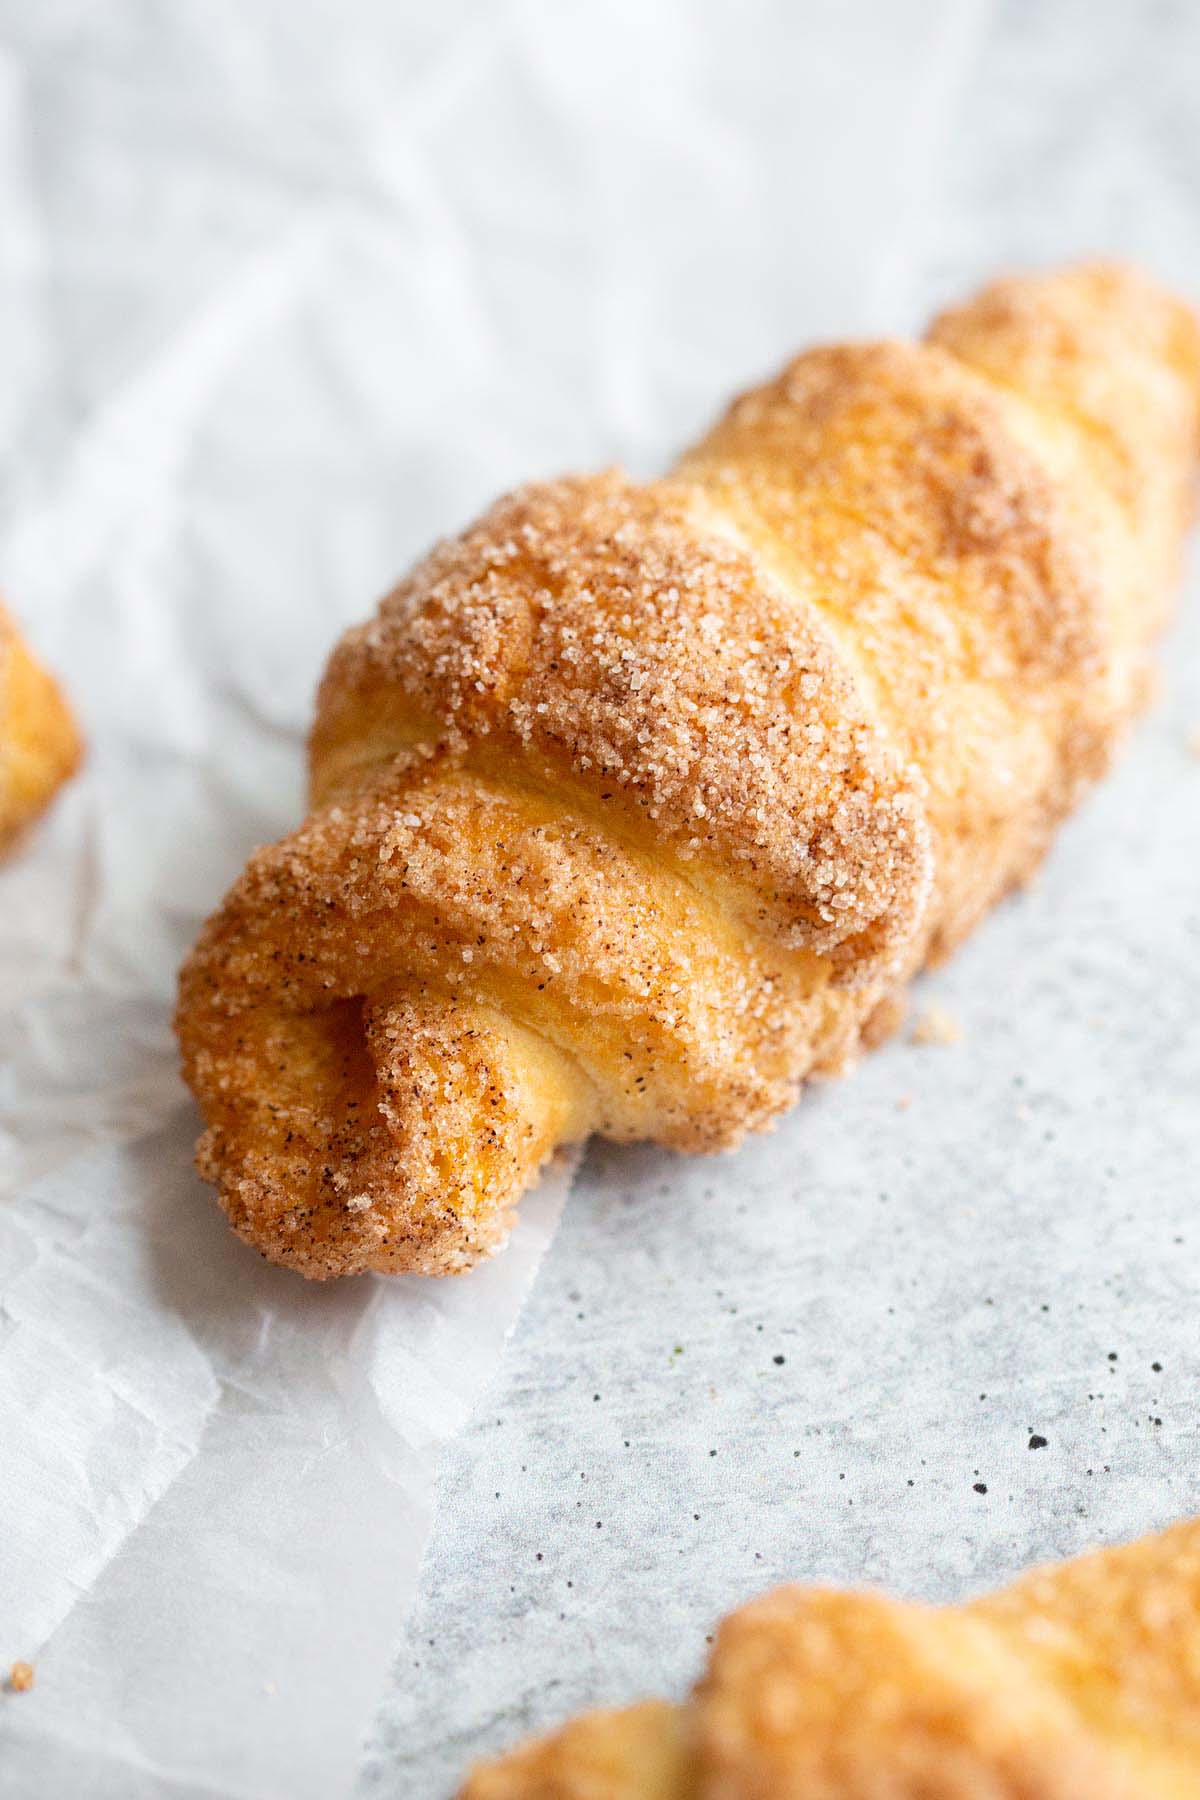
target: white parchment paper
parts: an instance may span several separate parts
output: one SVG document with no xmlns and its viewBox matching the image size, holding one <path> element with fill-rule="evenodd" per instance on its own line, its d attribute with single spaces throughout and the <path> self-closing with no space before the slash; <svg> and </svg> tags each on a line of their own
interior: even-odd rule
<svg viewBox="0 0 1200 1800">
<path fill-rule="evenodd" d="M 0 1661 L 33 1660 L 37 1687 L 0 1701 L 0 1794 L 134 1797 L 173 1794 L 326 1800 L 348 1790 L 417 1578 L 440 1447 L 460 1430 L 493 1371 L 563 1202 L 565 1170 L 533 1195 L 506 1255 L 460 1284 L 357 1280 L 319 1291 L 264 1265 L 233 1240 L 189 1166 L 197 1121 L 178 1079 L 168 1022 L 178 959 L 251 848 L 301 816 L 303 733 L 327 649 L 427 544 L 523 477 L 624 460 L 639 472 L 661 466 L 733 391 L 811 337 L 914 327 L 929 295 L 930 194 L 991 7 L 949 0 L 476 5 L 393 5 L 384 0 L 172 0 L 171 6 L 0 0 L 0 585 L 73 694 L 89 743 L 87 766 L 18 861 L 0 871 Z M 453 1562 L 453 1666 L 405 1712 L 405 1662 L 396 1665 L 382 1783 L 415 1793 L 462 1765 L 485 1705 L 499 1720 L 508 1641 L 485 1628 L 470 1543 Z M 1072 233 L 1065 203 L 1038 226 L 943 253 L 956 274 L 1029 252 L 1056 256 L 1105 241 L 1107 191 Z M 406 1740 L 431 1734 L 452 1690 L 458 1737 L 414 1775 Z M 547 1637 L 520 1717 L 540 1715 L 560 1651 Z M 764 1151 L 720 1176 L 759 1208 Z M 603 1536 L 623 1548 L 607 1593 L 622 1615 L 629 1558 L 617 1517 Z M 662 1554 L 640 1571 L 642 1599 L 665 1591 Z M 1161 213 L 1152 252 L 1180 241 L 1176 215 Z M 501 1591 L 509 1536 L 483 1557 Z M 662 1381 L 642 1354 L 629 1396 Z"/>
</svg>

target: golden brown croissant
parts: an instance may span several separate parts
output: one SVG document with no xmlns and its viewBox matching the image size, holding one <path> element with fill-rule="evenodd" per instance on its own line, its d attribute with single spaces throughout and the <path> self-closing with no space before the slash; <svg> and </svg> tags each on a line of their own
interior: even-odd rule
<svg viewBox="0 0 1200 1800">
<path fill-rule="evenodd" d="M 35 660 L 6 610 L 0 605 L 0 857 L 10 849 L 23 828 L 43 811 L 60 785 L 75 771 L 81 756 L 80 741 L 69 708 L 52 676 Z"/>
<path fill-rule="evenodd" d="M 583 1717 L 469 1776 L 460 1800 L 1194 1800 L 1200 1792 L 1200 1520 L 1151 1538 L 1030 1574 L 1008 1589 L 958 1608 L 936 1609 L 869 1594 L 788 1586 L 729 1615 L 717 1633 L 706 1672 L 685 1705 L 656 1702 Z"/>
<path fill-rule="evenodd" d="M 185 1071 L 208 1125 L 197 1156 L 237 1231 L 269 1256 L 314 1277 L 365 1269 L 457 1272 L 503 1243 L 515 1203 L 556 1146 L 594 1131 L 697 1151 L 725 1147 L 776 1119 L 809 1075 L 844 1070 L 887 1012 L 880 1004 L 929 957 L 942 955 L 1033 865 L 1146 689 L 1147 649 L 1175 585 L 1200 445 L 1200 330 L 1188 308 L 1130 270 L 1087 265 L 1043 278 L 1005 280 L 937 322 L 925 344 L 860 344 L 813 351 L 740 400 L 667 480 L 642 487 L 615 473 L 524 488 L 430 555 L 335 652 L 321 687 L 311 746 L 312 813 L 297 832 L 254 856 L 184 967 L 178 1021 Z"/>
</svg>

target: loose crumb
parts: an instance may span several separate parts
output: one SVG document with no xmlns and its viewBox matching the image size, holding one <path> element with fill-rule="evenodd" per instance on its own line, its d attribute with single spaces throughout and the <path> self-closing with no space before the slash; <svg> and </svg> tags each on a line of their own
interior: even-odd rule
<svg viewBox="0 0 1200 1800">
<path fill-rule="evenodd" d="M 34 1667 L 27 1661 L 19 1660 L 12 1663 L 6 1686 L 11 1692 L 18 1693 L 29 1691 L 34 1685 Z"/>
<path fill-rule="evenodd" d="M 911 1040 L 914 1044 L 947 1046 L 959 1042 L 962 1034 L 957 1020 L 946 1009 L 935 1003 L 925 1009 L 915 1023 L 911 1035 Z"/>
</svg>

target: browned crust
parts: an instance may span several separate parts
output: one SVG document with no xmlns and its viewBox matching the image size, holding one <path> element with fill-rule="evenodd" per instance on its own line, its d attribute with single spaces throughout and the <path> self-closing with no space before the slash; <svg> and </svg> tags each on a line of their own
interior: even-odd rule
<svg viewBox="0 0 1200 1800">
<path fill-rule="evenodd" d="M 790 590 L 805 595 L 829 628 L 891 743 L 926 776 L 925 811 L 933 834 L 936 883 L 921 938 L 942 952 L 959 940 L 1003 890 L 1029 872 L 1083 784 L 1101 772 L 1122 713 L 1106 664 L 1102 576 L 1085 536 L 1075 529 L 1054 482 L 1012 433 L 1006 398 L 941 351 L 918 344 L 836 346 L 799 357 L 772 383 L 743 397 L 682 466 L 737 523 Z"/>
<path fill-rule="evenodd" d="M 0 604 L 0 858 L 13 849 L 23 830 L 43 812 L 60 786 L 73 774 L 81 759 L 82 747 L 71 712 L 55 680 L 32 655 L 7 610 Z"/>
<path fill-rule="evenodd" d="M 306 1274 L 333 1274 L 364 1266 L 448 1273 L 504 1240 L 510 1207 L 558 1141 L 594 1126 L 617 1138 L 656 1136 L 682 1149 L 726 1146 L 791 1102 L 794 1067 L 845 1056 L 872 990 L 833 990 L 811 956 L 775 949 L 649 855 L 552 802 L 433 759 L 412 770 L 389 768 L 349 801 L 320 808 L 292 838 L 257 855 L 198 944 L 182 976 L 179 1023 L 188 1080 L 204 1096 L 208 1128 L 199 1156 L 238 1232 Z"/>
<path fill-rule="evenodd" d="M 557 1733 L 522 1746 L 501 1761 L 478 1766 L 463 1789 L 464 1800 L 635 1800 L 685 1800 L 694 1777 L 687 1721 L 681 1709 L 661 1701 L 651 1701 L 619 1710 L 593 1712 L 570 1722 Z"/>
<path fill-rule="evenodd" d="M 1122 704 L 1127 710 L 1143 704 L 1149 689 L 1146 654 L 1155 633 L 1166 621 L 1176 590 L 1185 535 L 1194 513 L 1200 438 L 1200 324 L 1194 311 L 1133 267 L 1099 262 L 1076 265 L 1037 282 L 1010 277 L 993 282 L 969 302 L 940 314 L 929 336 L 1009 398 L 1011 428 L 1035 453 L 1056 485 L 1077 533 L 1088 542 L 1103 573 L 1104 631 Z"/>
<path fill-rule="evenodd" d="M 321 793 L 353 774 L 415 740 L 455 757 L 486 740 L 489 766 L 608 809 L 617 828 L 689 865 L 692 878 L 718 887 L 729 906 L 792 946 L 839 953 L 839 966 L 873 972 L 907 940 L 929 884 L 929 855 L 914 776 L 879 737 L 813 608 L 777 585 L 699 498 L 663 483 L 643 489 L 614 473 L 527 488 L 501 501 L 462 537 L 439 546 L 382 605 L 376 618 L 343 638 L 322 684 L 312 747 L 314 786 Z"/>
<path fill-rule="evenodd" d="M 958 1608 L 934 1609 L 869 1594 L 785 1587 L 731 1614 L 719 1627 L 705 1674 L 685 1706 L 593 1714 L 472 1773 L 462 1789 L 462 1800 L 787 1800 L 1181 1800 L 1200 1791 L 1200 1522 L 1188 1522 L 1164 1534 L 1030 1575 L 1000 1593 Z"/>
<path fill-rule="evenodd" d="M 809 1075 L 846 1068 L 893 1010 L 896 988 L 924 961 L 943 954 L 1038 861 L 1060 819 L 1100 771 L 1144 690 L 1147 650 L 1175 572 L 1200 440 L 1200 350 L 1189 310 L 1134 275 L 1090 268 L 1000 284 L 937 323 L 934 344 L 847 345 L 811 352 L 738 402 L 668 480 L 640 488 L 617 473 L 521 489 L 426 559 L 332 655 L 310 744 L 314 812 L 297 833 L 254 857 L 184 969 L 178 1023 L 185 1069 L 208 1125 L 199 1158 L 238 1231 L 272 1257 L 317 1277 L 364 1268 L 457 1271 L 502 1243 L 515 1205 L 557 1143 L 595 1131 L 693 1149 L 723 1148 L 775 1119 Z"/>
</svg>

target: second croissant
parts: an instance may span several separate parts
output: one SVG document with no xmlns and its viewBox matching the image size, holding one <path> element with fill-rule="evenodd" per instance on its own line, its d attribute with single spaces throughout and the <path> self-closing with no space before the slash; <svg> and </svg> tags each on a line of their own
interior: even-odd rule
<svg viewBox="0 0 1200 1800">
<path fill-rule="evenodd" d="M 1149 649 L 1174 593 L 1200 449 L 1200 330 L 1190 309 L 1133 270 L 1093 264 L 999 283 L 937 320 L 924 343 L 853 344 L 809 352 L 738 402 L 665 481 L 642 486 L 614 473 L 524 488 L 428 557 L 332 655 L 311 739 L 311 815 L 295 833 L 254 856 L 184 966 L 177 1021 L 185 1072 L 207 1123 L 197 1156 L 236 1231 L 270 1258 L 316 1278 L 364 1270 L 457 1273 L 504 1243 L 517 1201 L 557 1146 L 595 1132 L 693 1150 L 722 1149 L 777 1119 L 809 1076 L 843 1071 L 883 1027 L 893 995 L 923 964 L 948 952 L 996 900 L 1028 874 L 1146 693 Z"/>
<path fill-rule="evenodd" d="M 871 1593 L 782 1587 L 730 1615 L 718 1629 L 706 1673 L 683 1707 L 660 1701 L 589 1714 L 473 1773 L 459 1800 L 1193 1800 L 1200 1785 L 1200 1523 L 1188 1520 L 1165 1533 L 1028 1574 L 1010 1587 L 958 1607 L 933 1609 Z"/>
</svg>

